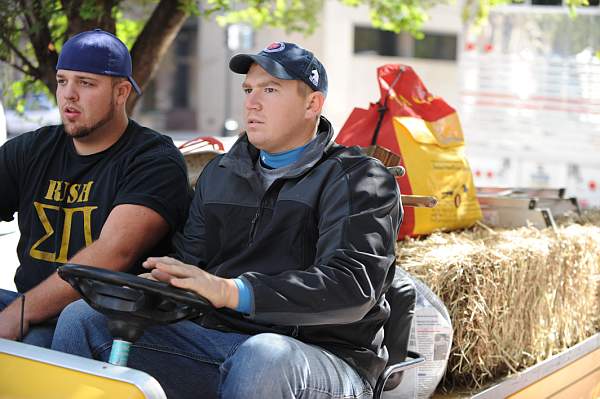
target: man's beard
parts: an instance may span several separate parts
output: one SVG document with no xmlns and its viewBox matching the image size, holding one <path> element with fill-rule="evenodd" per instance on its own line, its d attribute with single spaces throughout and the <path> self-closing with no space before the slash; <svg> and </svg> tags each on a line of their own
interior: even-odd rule
<svg viewBox="0 0 600 399">
<path fill-rule="evenodd" d="M 64 129 L 67 135 L 72 138 L 79 139 L 84 138 L 90 135 L 95 131 L 103 126 L 113 119 L 115 111 L 114 103 L 111 101 L 109 109 L 106 114 L 95 123 L 91 126 L 83 126 L 73 130 L 64 123 Z"/>
</svg>

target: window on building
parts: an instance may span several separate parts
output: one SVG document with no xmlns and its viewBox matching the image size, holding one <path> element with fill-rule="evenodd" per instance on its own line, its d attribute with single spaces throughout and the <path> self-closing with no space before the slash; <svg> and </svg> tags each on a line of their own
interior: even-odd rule
<svg viewBox="0 0 600 399">
<path fill-rule="evenodd" d="M 536 5 L 543 6 L 562 6 L 562 0 L 511 0 L 511 4 L 515 5 L 538 6 Z"/>
<path fill-rule="evenodd" d="M 410 34 L 403 32 L 399 34 L 364 26 L 354 26 L 354 54 L 370 54 L 411 58 L 423 58 L 441 60 L 456 60 L 456 55 L 457 39 L 456 34 L 450 33 L 441 33 L 425 32 L 425 37 L 421 40 L 413 38 Z"/>
<path fill-rule="evenodd" d="M 181 29 L 177 36 L 175 40 L 175 50 L 176 56 L 181 57 L 187 57 L 192 55 L 193 51 L 193 46 L 195 42 L 195 37 L 196 33 L 194 28 L 185 26 Z"/>
<path fill-rule="evenodd" d="M 437 33 L 428 33 L 423 40 L 413 40 L 414 56 L 416 58 L 440 59 L 447 60 L 456 60 L 457 43 L 457 39 L 456 35 L 443 34 Z"/>
<path fill-rule="evenodd" d="M 174 42 L 175 62 L 175 67 L 174 82 L 172 90 L 172 103 L 173 107 L 186 109 L 192 107 L 190 96 L 191 83 L 193 79 L 191 72 L 193 69 L 197 30 L 197 25 L 185 25 L 178 34 Z"/>
<path fill-rule="evenodd" d="M 195 73 L 196 68 L 197 40 L 199 19 L 195 18 L 188 18 L 174 40 L 171 51 L 171 59 L 169 60 L 170 89 L 169 98 L 164 100 L 160 104 L 166 103 L 164 128 L 168 130 L 195 130 L 197 126 L 196 113 L 197 115 L 197 106 L 194 88 L 195 88 L 197 83 Z"/>
<path fill-rule="evenodd" d="M 157 89 L 155 80 L 153 78 L 147 85 L 145 89 L 143 90 L 143 94 L 141 98 L 142 102 L 142 109 L 145 111 L 155 111 L 157 108 L 157 97 L 156 93 Z"/>
<path fill-rule="evenodd" d="M 561 0 L 511 0 L 511 4 L 516 5 L 520 5 L 549 6 L 561 6 L 569 4 Z M 600 0 L 588 0 L 587 6 L 592 7 L 596 7 L 600 5 Z"/>
<path fill-rule="evenodd" d="M 457 46 L 457 35 L 452 33 L 441 33 L 425 32 L 424 38 L 419 40 L 414 38 L 409 34 L 405 32 L 398 34 L 369 27 L 361 26 L 355 26 L 354 33 L 354 54 L 371 54 L 385 56 L 396 56 L 410 58 L 418 58 L 448 60 L 456 60 Z"/>
<path fill-rule="evenodd" d="M 354 34 L 354 54 L 373 54 L 385 56 L 392 56 L 396 55 L 396 47 L 395 43 L 397 35 L 392 32 L 380 30 L 369 27 L 356 26 Z"/>
<path fill-rule="evenodd" d="M 190 104 L 189 103 L 189 93 L 190 71 L 189 65 L 186 63 L 179 63 L 176 68 L 176 78 L 174 83 L 173 92 L 173 106 L 179 108 L 188 108 Z"/>
<path fill-rule="evenodd" d="M 562 0 L 531 0 L 531 5 L 550 6 L 561 6 L 562 4 Z"/>
</svg>

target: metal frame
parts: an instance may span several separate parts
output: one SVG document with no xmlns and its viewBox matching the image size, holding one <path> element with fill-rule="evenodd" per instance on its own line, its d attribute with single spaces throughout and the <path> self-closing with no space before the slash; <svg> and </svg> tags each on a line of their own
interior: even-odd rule
<svg viewBox="0 0 600 399">
<path fill-rule="evenodd" d="M 387 366 L 382 374 L 379 378 L 374 389 L 373 399 L 380 399 L 384 392 L 386 383 L 391 376 L 397 373 L 405 371 L 416 367 L 420 364 L 424 362 L 425 360 L 420 354 L 412 351 L 407 351 L 407 358 L 410 359 L 403 362 Z"/>
</svg>

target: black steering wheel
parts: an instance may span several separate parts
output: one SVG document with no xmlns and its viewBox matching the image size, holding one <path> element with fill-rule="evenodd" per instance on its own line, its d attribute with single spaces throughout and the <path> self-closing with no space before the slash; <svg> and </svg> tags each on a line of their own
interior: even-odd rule
<svg viewBox="0 0 600 399">
<path fill-rule="evenodd" d="M 73 286 L 82 296 L 85 301 L 96 310 L 106 315 L 109 319 L 108 326 L 114 337 L 133 342 L 139 338 L 146 327 L 157 324 L 166 324 L 197 317 L 214 309 L 207 300 L 194 293 L 171 286 L 166 283 L 151 280 L 121 272 L 117 272 L 99 268 L 74 264 L 66 264 L 58 268 L 59 276 Z"/>
</svg>

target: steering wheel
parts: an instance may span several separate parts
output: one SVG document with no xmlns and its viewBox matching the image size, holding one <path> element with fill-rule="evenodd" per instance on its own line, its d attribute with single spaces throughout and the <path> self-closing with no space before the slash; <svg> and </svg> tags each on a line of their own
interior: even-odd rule
<svg viewBox="0 0 600 399">
<path fill-rule="evenodd" d="M 205 299 L 194 293 L 171 286 L 167 283 L 150 280 L 122 272 L 111 271 L 94 267 L 72 264 L 66 264 L 58 268 L 59 276 L 73 286 L 90 306 L 109 317 L 108 326 L 114 337 L 127 341 L 133 342 L 139 338 L 146 327 L 157 324 L 166 324 L 197 317 L 212 310 L 211 304 Z"/>
</svg>

